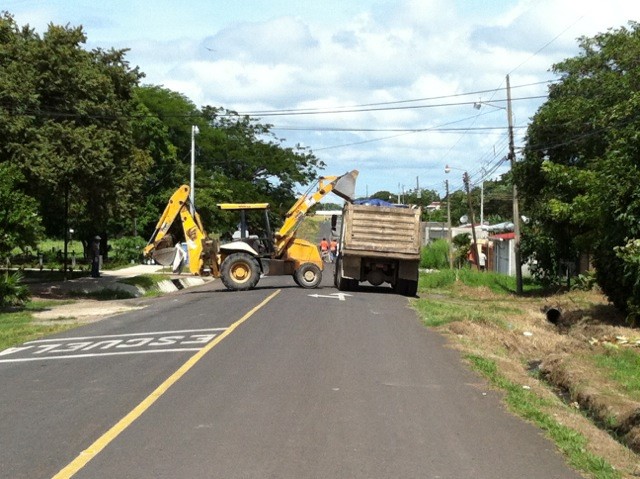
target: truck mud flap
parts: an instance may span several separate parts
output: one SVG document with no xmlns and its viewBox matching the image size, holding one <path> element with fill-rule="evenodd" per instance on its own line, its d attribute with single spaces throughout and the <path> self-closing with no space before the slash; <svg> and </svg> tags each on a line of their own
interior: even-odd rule
<svg viewBox="0 0 640 479">
<path fill-rule="evenodd" d="M 417 281 L 419 276 L 419 261 L 399 261 L 398 268 L 398 279 L 408 280 L 413 281 Z"/>
</svg>

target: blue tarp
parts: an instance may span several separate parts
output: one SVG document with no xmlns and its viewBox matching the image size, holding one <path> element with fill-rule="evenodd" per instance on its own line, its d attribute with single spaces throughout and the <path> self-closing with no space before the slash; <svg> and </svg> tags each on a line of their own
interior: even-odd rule
<svg viewBox="0 0 640 479">
<path fill-rule="evenodd" d="M 373 198 L 368 198 L 366 199 L 362 199 L 356 200 L 355 199 L 354 204 L 360 205 L 377 206 L 391 207 L 395 206 L 394 204 L 387 201 L 382 200 Z"/>
<path fill-rule="evenodd" d="M 395 204 L 387 201 L 374 198 L 369 198 L 363 199 L 356 200 L 352 203 L 359 205 L 373 206 L 390 207 L 397 207 L 406 208 L 409 206 L 402 204 Z"/>
</svg>

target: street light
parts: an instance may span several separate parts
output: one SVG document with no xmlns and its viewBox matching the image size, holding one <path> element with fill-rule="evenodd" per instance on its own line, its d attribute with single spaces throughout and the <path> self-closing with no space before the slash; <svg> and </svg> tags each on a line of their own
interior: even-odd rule
<svg viewBox="0 0 640 479">
<path fill-rule="evenodd" d="M 480 110 L 482 106 L 489 106 L 494 108 L 503 110 L 507 110 L 507 107 L 499 106 L 491 103 L 480 100 L 478 102 L 474 102 L 473 107 L 474 109 L 479 110 Z"/>
</svg>

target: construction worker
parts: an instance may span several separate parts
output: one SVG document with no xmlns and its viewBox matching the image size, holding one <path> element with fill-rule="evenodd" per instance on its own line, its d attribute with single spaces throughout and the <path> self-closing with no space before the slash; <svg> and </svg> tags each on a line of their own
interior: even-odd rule
<svg viewBox="0 0 640 479">
<path fill-rule="evenodd" d="M 330 245 L 326 238 L 323 237 L 322 241 L 320 242 L 320 246 L 321 258 L 325 261 L 330 261 L 330 256 L 329 248 L 330 250 Z"/>
<path fill-rule="evenodd" d="M 330 254 L 331 262 L 334 262 L 336 258 L 337 252 L 337 244 L 338 246 L 337 239 L 333 238 L 330 243 Z"/>
</svg>

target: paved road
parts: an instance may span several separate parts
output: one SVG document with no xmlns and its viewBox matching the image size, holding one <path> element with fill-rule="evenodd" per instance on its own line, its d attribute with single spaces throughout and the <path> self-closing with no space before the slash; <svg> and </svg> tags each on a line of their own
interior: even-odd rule
<svg viewBox="0 0 640 479">
<path fill-rule="evenodd" d="M 263 278 L 257 290 L 241 293 L 223 291 L 218 281 L 151 301 L 146 309 L 111 318 L 0 355 L 0 477 L 11 479 L 61 477 L 96 478 L 440 478 L 578 478 L 536 429 L 505 413 L 496 394 L 488 390 L 483 381 L 463 367 L 456 353 L 418 322 L 406 299 L 383 290 L 358 291 L 347 297 L 335 291 L 327 274 L 322 288 L 310 291 L 296 287 L 290 278 Z"/>
</svg>

